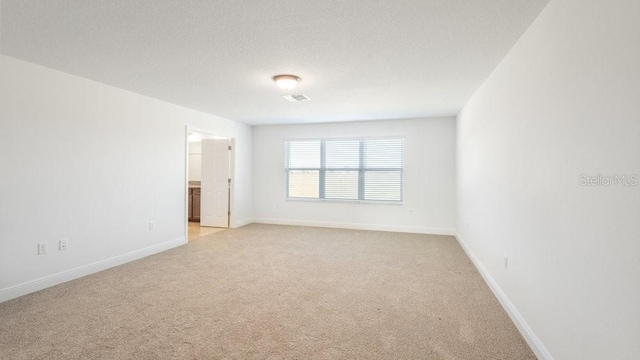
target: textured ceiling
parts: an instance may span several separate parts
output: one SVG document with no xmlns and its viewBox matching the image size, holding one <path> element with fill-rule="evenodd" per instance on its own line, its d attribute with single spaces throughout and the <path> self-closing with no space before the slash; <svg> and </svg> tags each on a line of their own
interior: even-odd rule
<svg viewBox="0 0 640 360">
<path fill-rule="evenodd" d="M 263 0 L 206 1 L 132 0 L 43 0 L 37 1 L 1 0 L 1 52 L 7 55 L 226 118 L 251 124 L 298 123 L 408 118 L 456 114 L 540 12 L 548 0 Z M 294 92 L 308 95 L 312 101 L 289 102 L 280 97 L 284 93 L 270 80 L 275 74 L 296 74 L 303 79 Z"/>
</svg>

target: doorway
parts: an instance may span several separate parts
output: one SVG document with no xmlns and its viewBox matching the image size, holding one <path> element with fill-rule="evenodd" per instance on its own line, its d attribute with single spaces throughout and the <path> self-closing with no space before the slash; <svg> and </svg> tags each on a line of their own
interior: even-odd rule
<svg viewBox="0 0 640 360">
<path fill-rule="evenodd" d="M 187 128 L 186 147 L 186 217 L 186 236 L 189 241 L 196 240 L 204 236 L 229 228 L 231 221 L 232 170 L 233 148 L 234 139 Z"/>
</svg>

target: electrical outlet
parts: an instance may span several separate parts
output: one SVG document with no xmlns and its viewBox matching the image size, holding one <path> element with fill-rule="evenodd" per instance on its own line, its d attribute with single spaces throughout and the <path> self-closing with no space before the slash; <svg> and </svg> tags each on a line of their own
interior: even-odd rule
<svg viewBox="0 0 640 360">
<path fill-rule="evenodd" d="M 59 251 L 63 251 L 67 250 L 68 242 L 68 240 L 66 239 L 63 239 L 59 240 Z"/>
<path fill-rule="evenodd" d="M 412 216 L 414 215 L 414 211 L 413 210 L 409 210 L 409 215 Z"/>
<path fill-rule="evenodd" d="M 508 257 L 505 253 L 504 258 L 504 268 L 507 269 L 508 269 Z"/>
<path fill-rule="evenodd" d="M 469 228 L 469 223 L 466 223 L 466 229 L 468 232 Z"/>
<path fill-rule="evenodd" d="M 150 221 L 148 226 L 150 231 L 156 230 L 155 229 L 155 222 L 152 221 L 151 223 Z"/>
<path fill-rule="evenodd" d="M 43 243 L 38 243 L 38 255 L 43 255 L 47 253 L 47 243 L 45 242 Z"/>
</svg>

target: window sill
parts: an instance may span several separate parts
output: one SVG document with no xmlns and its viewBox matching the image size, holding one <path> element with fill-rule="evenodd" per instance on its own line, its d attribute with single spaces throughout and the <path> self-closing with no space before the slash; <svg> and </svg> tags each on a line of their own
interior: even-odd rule
<svg viewBox="0 0 640 360">
<path fill-rule="evenodd" d="M 305 198 L 285 198 L 285 201 L 298 202 L 319 202 L 351 204 L 363 204 L 386 205 L 404 205 L 403 201 L 386 201 L 364 200 L 359 200 L 337 199 L 327 199 Z"/>
</svg>

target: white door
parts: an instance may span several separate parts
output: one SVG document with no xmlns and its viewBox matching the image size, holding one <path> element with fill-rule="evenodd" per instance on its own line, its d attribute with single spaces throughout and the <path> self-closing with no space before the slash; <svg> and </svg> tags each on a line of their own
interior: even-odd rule
<svg viewBox="0 0 640 360">
<path fill-rule="evenodd" d="M 212 227 L 228 227 L 229 221 L 229 186 L 230 182 L 229 171 L 230 152 L 229 147 L 230 144 L 228 139 L 204 139 L 202 143 L 201 184 L 201 204 L 200 225 Z"/>
</svg>

